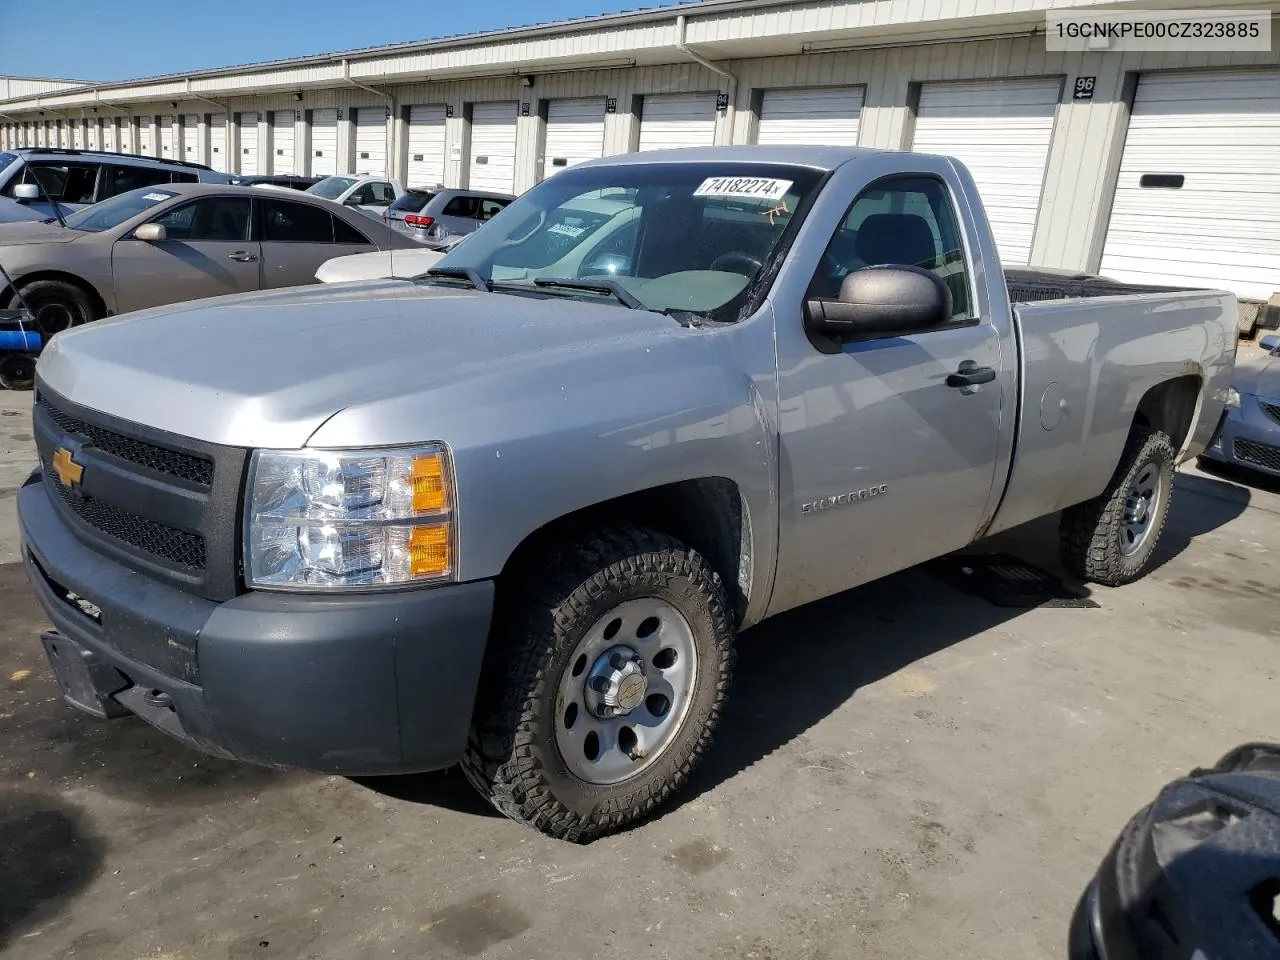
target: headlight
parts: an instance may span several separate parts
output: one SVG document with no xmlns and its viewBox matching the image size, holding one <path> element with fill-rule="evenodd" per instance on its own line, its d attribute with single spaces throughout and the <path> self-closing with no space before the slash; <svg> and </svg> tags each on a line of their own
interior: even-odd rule
<svg viewBox="0 0 1280 960">
<path fill-rule="evenodd" d="M 1227 387 L 1225 402 L 1228 408 L 1239 408 L 1241 404 L 1241 396 L 1237 389 L 1233 387 Z"/>
<path fill-rule="evenodd" d="M 453 577 L 454 509 L 452 469 L 447 449 L 440 443 L 413 448 L 378 450 L 346 450 L 256 451 L 251 458 L 245 509 L 245 577 L 250 587 L 314 590 L 355 589 L 444 580 Z"/>
</svg>

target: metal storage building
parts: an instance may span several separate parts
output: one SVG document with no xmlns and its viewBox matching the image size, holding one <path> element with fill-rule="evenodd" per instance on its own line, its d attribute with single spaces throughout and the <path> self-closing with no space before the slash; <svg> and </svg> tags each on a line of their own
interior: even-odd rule
<svg viewBox="0 0 1280 960">
<path fill-rule="evenodd" d="M 1003 258 L 1009 262 L 1103 272 L 1125 279 L 1206 284 L 1262 300 L 1280 290 L 1280 53 L 1047 52 L 1044 11 L 1091 7 L 1082 0 L 710 0 L 543 25 L 126 82 L 21 92 L 0 103 L 0 135 L 5 145 L 81 142 L 66 123 L 85 123 L 104 148 L 188 158 L 238 172 L 383 172 L 418 186 L 446 185 L 522 191 L 555 172 L 596 156 L 692 144 L 814 142 L 955 154 L 970 167 L 990 209 Z M 1203 0 L 1197 7 L 1235 9 L 1240 4 Z M 1090 98 L 1075 97 L 1076 82 L 1088 80 Z M 1108 9 L 1139 8 L 1137 2 L 1119 2 Z"/>
</svg>

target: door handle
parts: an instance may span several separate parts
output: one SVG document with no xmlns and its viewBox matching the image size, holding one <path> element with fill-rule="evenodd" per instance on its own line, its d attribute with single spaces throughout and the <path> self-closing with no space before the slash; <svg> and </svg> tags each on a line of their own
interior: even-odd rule
<svg viewBox="0 0 1280 960">
<path fill-rule="evenodd" d="M 995 380 L 996 376 L 995 370 L 989 367 L 981 367 L 971 360 L 963 360 L 956 372 L 949 375 L 946 379 L 947 386 L 955 388 L 962 388 L 975 386 Z"/>
<path fill-rule="evenodd" d="M 253 262 L 259 260 L 258 255 L 247 251 L 237 251 L 228 255 L 228 259 L 239 262 Z"/>
</svg>

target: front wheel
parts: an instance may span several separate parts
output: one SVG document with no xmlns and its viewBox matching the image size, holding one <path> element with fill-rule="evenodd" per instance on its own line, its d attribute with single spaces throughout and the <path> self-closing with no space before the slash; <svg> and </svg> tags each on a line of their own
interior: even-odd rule
<svg viewBox="0 0 1280 960">
<path fill-rule="evenodd" d="M 733 662 L 734 632 L 723 582 L 700 555 L 672 537 L 647 529 L 631 527 L 592 536 L 557 552 L 495 628 L 463 767 L 468 780 L 503 814 L 557 838 L 587 843 L 652 812 L 681 786 L 708 746 L 725 699 Z"/>
<path fill-rule="evenodd" d="M 1060 531 L 1063 560 L 1068 569 L 1081 579 L 1109 586 L 1120 586 L 1136 580 L 1149 571 L 1170 507 L 1173 491 L 1176 454 L 1171 438 L 1165 432 L 1136 426 L 1130 436 L 1113 479 L 1101 496 L 1063 511 Z"/>
</svg>

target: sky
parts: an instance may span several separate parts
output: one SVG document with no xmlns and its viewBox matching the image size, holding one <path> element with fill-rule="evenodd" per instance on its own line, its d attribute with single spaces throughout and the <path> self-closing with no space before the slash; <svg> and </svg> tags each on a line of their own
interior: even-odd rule
<svg viewBox="0 0 1280 960">
<path fill-rule="evenodd" d="M 106 82 L 380 45 L 661 5 L 665 0 L 478 0 L 453 4 L 438 0 L 294 0 L 288 3 L 265 0 L 0 0 L 0 75 L 78 79 Z"/>
</svg>

